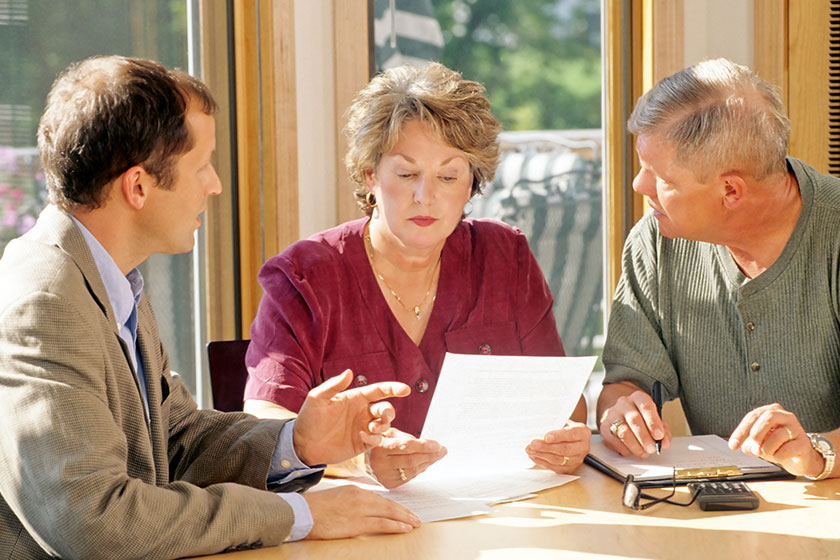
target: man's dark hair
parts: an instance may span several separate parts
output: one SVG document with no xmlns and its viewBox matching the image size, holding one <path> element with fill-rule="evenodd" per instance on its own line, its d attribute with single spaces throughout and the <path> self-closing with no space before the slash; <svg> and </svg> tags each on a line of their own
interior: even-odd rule
<svg viewBox="0 0 840 560">
<path fill-rule="evenodd" d="M 159 188 L 170 189 L 174 181 L 173 165 L 177 156 L 190 150 L 194 143 L 186 123 L 188 101 L 197 105 L 206 114 L 213 114 L 218 106 L 206 86 L 200 81 L 183 72 L 170 70 L 153 61 L 115 56 L 90 58 L 72 65 L 57 78 L 47 98 L 47 104 L 38 128 L 38 146 L 51 202 L 66 210 L 81 206 L 93 208 L 101 206 L 108 194 L 103 187 L 132 166 L 139 165 L 157 179 Z"/>
</svg>

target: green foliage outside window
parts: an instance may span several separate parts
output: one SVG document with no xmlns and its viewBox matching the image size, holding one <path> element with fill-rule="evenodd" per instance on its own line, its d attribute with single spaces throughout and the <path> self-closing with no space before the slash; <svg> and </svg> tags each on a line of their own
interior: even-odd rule
<svg viewBox="0 0 840 560">
<path fill-rule="evenodd" d="M 433 0 L 435 15 L 443 31 L 444 45 L 441 62 L 486 86 L 495 115 L 507 130 L 555 130 L 589 128 L 600 128 L 601 121 L 600 1 L 594 0 Z"/>
</svg>

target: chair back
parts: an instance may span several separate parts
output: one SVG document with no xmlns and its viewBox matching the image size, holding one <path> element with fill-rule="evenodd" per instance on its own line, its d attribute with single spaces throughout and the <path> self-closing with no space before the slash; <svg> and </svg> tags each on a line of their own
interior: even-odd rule
<svg viewBox="0 0 840 560">
<path fill-rule="evenodd" d="M 228 341 L 212 341 L 207 344 L 208 362 L 213 402 L 213 407 L 218 410 L 227 412 L 242 411 L 245 385 L 247 380 L 248 374 L 245 364 L 245 356 L 250 340 L 230 340 Z"/>
</svg>

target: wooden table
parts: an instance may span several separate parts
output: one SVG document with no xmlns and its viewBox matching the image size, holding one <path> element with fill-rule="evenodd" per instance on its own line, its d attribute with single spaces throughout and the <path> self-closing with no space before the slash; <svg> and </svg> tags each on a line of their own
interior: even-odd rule
<svg viewBox="0 0 840 560">
<path fill-rule="evenodd" d="M 803 559 L 840 558 L 840 479 L 813 482 L 802 479 L 782 481 L 750 482 L 749 486 L 762 500 L 757 510 L 745 512 L 703 512 L 696 504 L 689 507 L 660 504 L 641 512 L 628 511 L 620 503 L 622 484 L 587 466 L 582 466 L 577 473 L 580 479 L 560 487 L 540 492 L 536 498 L 497 506 L 491 514 L 426 524 L 408 534 L 368 536 L 334 541 L 304 541 L 276 547 L 216 556 L 227 560 L 310 559 L 356 559 L 375 560 L 428 559 L 535 560 L 561 558 L 698 558 L 709 559 L 732 558 Z M 675 499 L 684 500 L 688 495 L 687 489 L 681 487 Z"/>
</svg>

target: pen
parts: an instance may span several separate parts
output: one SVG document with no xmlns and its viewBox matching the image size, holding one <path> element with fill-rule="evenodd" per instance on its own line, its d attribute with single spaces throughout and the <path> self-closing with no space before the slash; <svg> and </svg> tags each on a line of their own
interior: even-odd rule
<svg viewBox="0 0 840 560">
<path fill-rule="evenodd" d="M 658 416 L 661 421 L 662 415 L 662 395 L 661 382 L 657 380 L 653 382 L 652 391 L 652 398 L 656 406 Z M 661 451 L 661 439 L 657 439 L 655 443 L 656 443 L 656 451 L 659 455 Z"/>
</svg>

